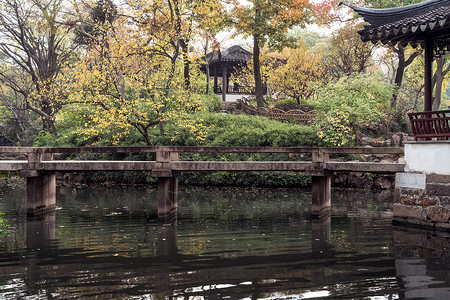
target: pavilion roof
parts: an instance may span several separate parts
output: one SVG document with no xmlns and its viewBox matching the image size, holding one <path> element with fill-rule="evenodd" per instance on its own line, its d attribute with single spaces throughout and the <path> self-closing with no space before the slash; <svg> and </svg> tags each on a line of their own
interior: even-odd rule
<svg viewBox="0 0 450 300">
<path fill-rule="evenodd" d="M 358 31 L 361 37 L 364 42 L 371 41 L 375 43 L 379 41 L 384 44 L 389 43 L 395 44 L 399 43 L 403 45 L 411 44 L 412 46 L 423 45 L 426 38 L 432 38 L 436 44 L 441 44 L 448 45 L 450 40 L 450 0 L 431 0 L 419 3 L 402 7 L 383 9 L 362 8 L 348 3 L 342 2 L 345 5 L 351 8 L 360 15 L 370 24 L 364 26 L 364 28 Z"/>
<path fill-rule="evenodd" d="M 238 45 L 234 45 L 223 51 L 211 52 L 206 55 L 205 60 L 212 64 L 219 62 L 233 62 L 242 63 L 251 60 L 253 55 L 252 52 L 246 50 Z"/>
</svg>

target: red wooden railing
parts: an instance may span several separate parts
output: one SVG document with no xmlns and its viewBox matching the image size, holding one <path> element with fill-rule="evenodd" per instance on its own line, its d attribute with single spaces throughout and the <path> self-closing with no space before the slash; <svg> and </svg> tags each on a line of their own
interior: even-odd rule
<svg viewBox="0 0 450 300">
<path fill-rule="evenodd" d="M 450 110 L 445 110 L 443 111 L 430 111 L 424 112 L 408 113 L 409 118 L 413 135 L 415 140 L 422 139 L 428 139 L 432 138 L 443 139 L 450 139 Z"/>
</svg>

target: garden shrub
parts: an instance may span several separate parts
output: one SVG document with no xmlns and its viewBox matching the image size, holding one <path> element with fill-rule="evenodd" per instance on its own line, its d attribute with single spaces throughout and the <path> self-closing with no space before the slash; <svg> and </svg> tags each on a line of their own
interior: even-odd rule
<svg viewBox="0 0 450 300">
<path fill-rule="evenodd" d="M 394 91 L 394 85 L 386 83 L 375 76 L 359 75 L 353 75 L 340 78 L 338 81 L 331 83 L 317 89 L 318 97 L 312 101 L 317 110 L 317 118 L 315 124 L 317 127 L 320 137 L 326 141 L 336 146 L 347 146 L 358 145 L 357 135 L 364 127 L 371 126 L 377 127 L 381 125 L 381 120 L 389 118 L 391 113 L 390 101 Z"/>
<path fill-rule="evenodd" d="M 262 117 L 242 115 L 235 115 L 209 112 L 194 114 L 190 116 L 194 121 L 201 122 L 208 128 L 207 134 L 204 140 L 199 142 L 191 131 L 185 128 L 178 128 L 175 124 L 169 123 L 165 125 L 164 136 L 159 129 L 153 129 L 150 133 L 154 145 L 205 146 L 243 146 L 266 147 L 314 147 L 323 145 L 314 128 L 297 124 L 284 123 Z M 293 186 L 301 187 L 309 184 L 310 178 L 303 175 L 303 173 L 283 172 L 217 172 L 213 173 L 187 172 L 180 175 L 180 183 L 203 185 L 275 186 L 289 187 Z M 221 154 L 206 154 L 186 153 L 179 157 L 183 160 L 256 161 L 287 160 L 306 160 L 311 159 L 300 154 L 293 155 L 272 153 L 248 154 L 225 153 Z M 150 172 L 96 172 L 85 174 L 87 182 L 101 182 L 108 181 L 133 184 L 150 183 L 154 184 L 156 180 L 149 176 Z M 66 128 L 58 137 L 43 133 L 35 141 L 35 146 L 85 146 L 87 142 L 92 142 L 102 146 L 109 146 L 109 143 L 95 141 L 95 136 L 88 141 Z M 65 157 L 70 159 L 133 160 L 154 160 L 154 155 L 144 154 L 118 154 L 76 154 Z M 138 134 L 131 133 L 123 140 L 121 145 L 143 145 L 143 141 Z"/>
</svg>

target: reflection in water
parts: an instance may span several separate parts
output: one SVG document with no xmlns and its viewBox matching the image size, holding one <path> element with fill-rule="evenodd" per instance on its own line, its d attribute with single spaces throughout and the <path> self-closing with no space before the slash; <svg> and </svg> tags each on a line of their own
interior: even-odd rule
<svg viewBox="0 0 450 300">
<path fill-rule="evenodd" d="M 335 191 L 333 199 L 334 216 L 319 220 L 310 220 L 309 215 L 310 194 L 297 190 L 235 190 L 183 189 L 179 198 L 179 220 L 177 224 L 160 225 L 156 221 L 155 190 L 135 189 L 84 188 L 80 189 L 61 189 L 58 196 L 59 211 L 41 220 L 26 220 L 23 216 L 23 190 L 12 190 L 1 198 L 0 210 L 5 212 L 14 230 L 10 236 L 0 238 L 0 299 L 65 299 L 69 298 L 122 299 L 305 299 L 319 298 L 340 299 L 447 299 L 450 293 L 448 238 L 435 236 L 419 231 L 393 230 L 389 216 L 392 205 L 385 194 L 380 201 L 371 193 Z"/>
<path fill-rule="evenodd" d="M 450 234 L 398 227 L 394 229 L 394 243 L 396 258 L 395 260 L 397 276 L 400 280 L 402 298 L 409 299 L 449 299 L 450 293 L 450 272 L 449 268 L 450 264 Z"/>
</svg>

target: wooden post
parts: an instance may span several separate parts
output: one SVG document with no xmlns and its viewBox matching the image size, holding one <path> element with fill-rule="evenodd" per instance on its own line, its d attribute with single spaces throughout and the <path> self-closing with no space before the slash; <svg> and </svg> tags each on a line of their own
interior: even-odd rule
<svg viewBox="0 0 450 300">
<path fill-rule="evenodd" d="M 226 95 L 228 91 L 228 80 L 227 67 L 225 66 L 223 66 L 222 78 L 222 101 L 225 102 L 226 102 Z"/>
<path fill-rule="evenodd" d="M 160 151 L 156 152 L 157 169 L 152 170 L 152 177 L 158 177 L 158 221 L 166 223 L 176 222 L 177 218 L 177 210 L 178 188 L 178 180 L 176 176 L 171 170 L 169 165 L 170 161 L 178 161 L 178 153 L 166 151 L 163 146 Z"/>
<path fill-rule="evenodd" d="M 215 66 L 214 69 L 214 88 L 213 93 L 216 94 L 218 90 L 218 81 L 217 66 Z"/>
<path fill-rule="evenodd" d="M 326 215 L 330 212 L 331 206 L 331 174 L 325 170 L 325 164 L 329 159 L 329 155 L 321 150 L 320 151 L 312 153 L 313 169 L 311 172 L 306 172 L 306 174 L 312 176 L 312 202 L 311 213 L 314 218 L 318 218 L 322 217 Z"/>
<path fill-rule="evenodd" d="M 52 160 L 52 154 L 47 154 L 33 153 L 28 155 L 29 168 L 26 172 L 22 172 L 22 176 L 27 177 L 27 216 L 33 216 L 54 210 L 56 206 L 56 175 L 52 173 L 42 174 L 38 172 L 39 164 L 44 160 Z"/>
<path fill-rule="evenodd" d="M 424 112 L 432 110 L 433 95 L 432 79 L 433 75 L 432 71 L 433 55 L 433 42 L 431 38 L 425 38 L 425 54 L 424 85 Z"/>
</svg>

